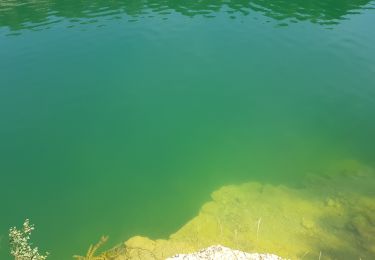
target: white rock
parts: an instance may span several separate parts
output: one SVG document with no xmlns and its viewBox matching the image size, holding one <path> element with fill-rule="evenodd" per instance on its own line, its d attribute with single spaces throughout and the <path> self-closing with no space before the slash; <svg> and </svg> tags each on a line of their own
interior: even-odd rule
<svg viewBox="0 0 375 260">
<path fill-rule="evenodd" d="M 198 252 L 193 253 L 189 254 L 179 254 L 166 260 L 228 260 L 232 259 L 239 260 L 282 260 L 282 258 L 276 255 L 272 254 L 247 253 L 242 251 L 236 250 L 231 249 L 220 245 L 216 245 L 203 249 Z"/>
</svg>

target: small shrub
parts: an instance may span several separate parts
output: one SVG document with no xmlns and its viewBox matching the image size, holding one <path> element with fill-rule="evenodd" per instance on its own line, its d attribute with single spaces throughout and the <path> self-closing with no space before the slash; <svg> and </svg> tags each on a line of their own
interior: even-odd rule
<svg viewBox="0 0 375 260">
<path fill-rule="evenodd" d="M 34 225 L 30 224 L 29 219 L 26 219 L 21 230 L 18 230 L 16 227 L 10 228 L 9 232 L 10 246 L 10 253 L 14 256 L 15 260 L 45 260 L 49 254 L 41 255 L 38 250 L 38 247 L 32 248 L 32 245 L 30 241 L 31 232 L 35 229 Z"/>
</svg>

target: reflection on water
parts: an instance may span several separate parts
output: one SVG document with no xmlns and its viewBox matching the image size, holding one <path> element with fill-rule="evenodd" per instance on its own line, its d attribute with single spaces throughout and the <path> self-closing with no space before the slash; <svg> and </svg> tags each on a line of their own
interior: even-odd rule
<svg viewBox="0 0 375 260">
<path fill-rule="evenodd" d="M 320 24 L 335 24 L 346 18 L 346 15 L 360 13 L 362 9 L 374 8 L 368 5 L 369 0 L 330 0 L 326 1 L 318 0 L 308 0 L 310 1 L 296 0 L 291 1 L 285 0 L 270 1 L 266 0 L 208 1 L 192 1 L 172 0 L 120 1 L 88 0 L 76 1 L 72 0 L 62 1 L 55 0 L 33 1 L 6 0 L 0 2 L 0 27 L 7 27 L 13 30 L 32 28 L 39 26 L 43 26 L 47 27 L 60 21 L 58 18 L 70 19 L 70 22 L 83 22 L 83 20 L 90 22 L 95 22 L 101 17 L 113 17 L 118 18 L 125 14 L 136 20 L 157 15 L 167 16 L 173 13 L 178 13 L 189 17 L 200 16 L 214 17 L 218 12 L 227 13 L 231 18 L 235 18 L 239 15 L 251 15 L 252 12 L 258 12 L 272 19 L 288 22 L 309 21 Z"/>
</svg>

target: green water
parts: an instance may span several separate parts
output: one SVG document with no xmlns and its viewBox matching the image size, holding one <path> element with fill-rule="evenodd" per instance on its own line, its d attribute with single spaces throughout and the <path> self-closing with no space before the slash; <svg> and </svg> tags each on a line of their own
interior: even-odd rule
<svg viewBox="0 0 375 260">
<path fill-rule="evenodd" d="M 333 161 L 350 158 L 375 167 L 375 2 L 363 0 L 325 0 L 183 1 L 176 0 L 150 1 L 99 1 L 46 0 L 36 1 L 4 0 L 0 4 L 0 259 L 8 259 L 7 231 L 10 226 L 19 225 L 28 217 L 38 226 L 33 237 L 40 248 L 51 252 L 50 260 L 70 259 L 71 255 L 84 252 L 88 245 L 107 233 L 112 246 L 136 234 L 142 234 L 154 238 L 167 237 L 195 215 L 212 191 L 224 185 L 254 180 L 272 183 L 296 184 L 308 173 L 318 173 Z"/>
</svg>

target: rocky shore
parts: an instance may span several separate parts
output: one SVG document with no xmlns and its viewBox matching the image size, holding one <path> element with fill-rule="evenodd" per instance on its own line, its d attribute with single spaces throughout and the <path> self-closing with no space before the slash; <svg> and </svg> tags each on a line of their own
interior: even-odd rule
<svg viewBox="0 0 375 260">
<path fill-rule="evenodd" d="M 194 253 L 188 254 L 180 254 L 166 259 L 169 260 L 226 260 L 230 259 L 243 260 L 284 260 L 277 255 L 271 254 L 248 253 L 241 251 L 232 249 L 219 245 L 216 246 L 213 246 L 206 248 Z"/>
</svg>

